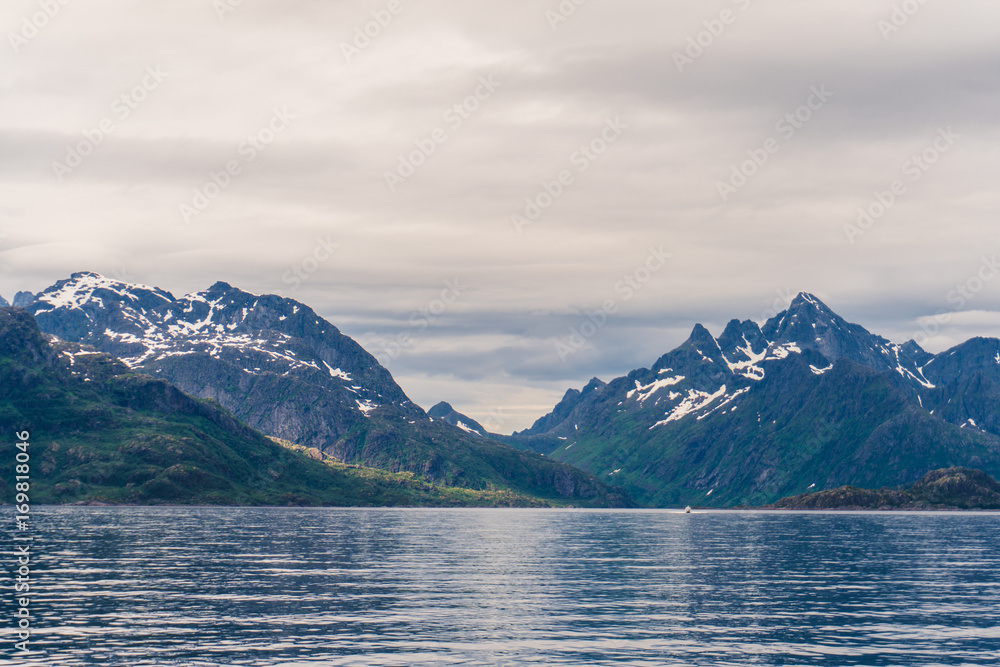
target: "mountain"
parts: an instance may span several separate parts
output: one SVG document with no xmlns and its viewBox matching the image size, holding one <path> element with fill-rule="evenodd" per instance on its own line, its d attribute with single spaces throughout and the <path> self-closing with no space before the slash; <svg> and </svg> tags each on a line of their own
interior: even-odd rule
<svg viewBox="0 0 1000 667">
<path fill-rule="evenodd" d="M 718 338 L 698 324 L 685 342 L 647 367 L 606 383 L 594 378 L 581 391 L 569 390 L 553 411 L 506 441 L 572 464 L 623 487 L 642 504 L 661 506 L 694 504 L 711 506 L 762 505 L 812 488 L 897 486 L 914 482 L 928 469 L 967 466 L 1000 475 L 1000 340 L 976 339 L 934 356 L 911 341 L 900 346 L 844 320 L 813 295 L 801 292 L 786 309 L 759 327 L 754 321 L 731 320 Z"/>
<path fill-rule="evenodd" d="M 539 499 L 508 492 L 474 492 L 433 486 L 407 476 L 325 463 L 317 450 L 295 453 L 241 424 L 213 401 L 195 400 L 163 380 L 136 373 L 113 358 L 76 344 L 45 340 L 31 316 L 22 309 L 0 307 L 0 429 L 9 434 L 29 431 L 31 501 L 38 503 L 94 502 L 157 504 L 400 505 L 539 505 Z M 0 454 L 13 462 L 17 452 L 12 436 L 0 442 Z M 0 479 L 0 490 L 5 501 L 13 498 L 9 475 Z"/>
<path fill-rule="evenodd" d="M 10 305 L 1 295 L 0 298 L 0 307 L 9 307 Z"/>
<path fill-rule="evenodd" d="M 322 451 L 340 461 L 395 472 L 411 472 L 434 484 L 481 489 L 504 489 L 549 500 L 584 505 L 619 505 L 631 502 L 617 490 L 570 466 L 463 431 L 443 421 L 435 421 L 411 401 L 375 358 L 304 304 L 279 296 L 250 294 L 220 281 L 205 291 L 178 298 L 159 288 L 127 283 L 86 272 L 76 274 L 29 298 L 19 294 L 19 301 L 33 315 L 42 331 L 65 341 L 87 345 L 121 360 L 129 368 L 167 381 L 189 395 L 215 401 L 248 426 L 264 434 Z"/>
<path fill-rule="evenodd" d="M 849 486 L 781 499 L 767 508 L 772 509 L 828 509 L 851 510 L 920 510 L 939 509 L 962 510 L 1000 510 L 1000 483 L 982 471 L 958 467 L 930 471 L 917 482 L 904 489 L 861 489 Z"/>
<path fill-rule="evenodd" d="M 489 436 L 486 428 L 476 421 L 458 412 L 447 402 L 440 402 L 427 411 L 427 415 L 432 418 L 441 420 L 458 428 L 468 433 L 478 436 Z"/>
<path fill-rule="evenodd" d="M 34 296 L 31 292 L 21 291 L 16 293 L 10 304 L 15 307 L 23 307 L 29 304 L 34 300 Z"/>
</svg>

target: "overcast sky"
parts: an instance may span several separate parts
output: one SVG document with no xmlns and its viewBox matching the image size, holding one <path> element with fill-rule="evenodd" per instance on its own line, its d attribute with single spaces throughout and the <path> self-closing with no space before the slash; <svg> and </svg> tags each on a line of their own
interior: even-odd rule
<svg viewBox="0 0 1000 667">
<path fill-rule="evenodd" d="M 900 343 L 913 337 L 935 352 L 975 335 L 1000 335 L 1000 280 L 995 280 L 1000 164 L 1000 5 L 994 0 L 871 0 L 666 2 L 653 0 L 544 0 L 349 2 L 309 0 L 4 0 L 0 52 L 0 295 L 38 291 L 75 271 L 91 270 L 185 294 L 221 280 L 255 293 L 278 293 L 306 302 L 381 359 L 412 398 L 427 409 L 440 399 L 501 432 L 523 428 L 550 409 L 566 389 L 649 365 L 702 322 L 717 336 L 729 318 L 764 320 L 800 290 L 811 291 L 844 316 Z M 921 319 L 942 313 L 938 327 Z"/>
</svg>

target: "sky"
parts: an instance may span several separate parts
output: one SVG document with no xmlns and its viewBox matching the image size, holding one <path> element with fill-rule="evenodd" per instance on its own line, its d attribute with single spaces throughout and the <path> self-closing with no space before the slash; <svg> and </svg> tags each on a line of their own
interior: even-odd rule
<svg viewBox="0 0 1000 667">
<path fill-rule="evenodd" d="M 567 389 L 643 367 L 684 341 L 697 321 L 717 335 L 731 318 L 765 321 L 800 291 L 812 292 L 845 318 L 898 342 L 914 338 L 934 353 L 976 335 L 1000 336 L 1000 242 L 994 230 L 1000 208 L 997 168 L 1000 161 L 1000 5 L 993 0 L 656 1 L 652 0 L 355 1 L 283 0 L 5 0 L 0 20 L 0 295 L 39 290 L 84 269 L 186 295 L 221 280 L 254 293 L 278 293 L 308 304 L 380 359 L 412 399 L 427 409 L 442 399 L 499 433 L 524 428 L 551 409 Z"/>
</svg>

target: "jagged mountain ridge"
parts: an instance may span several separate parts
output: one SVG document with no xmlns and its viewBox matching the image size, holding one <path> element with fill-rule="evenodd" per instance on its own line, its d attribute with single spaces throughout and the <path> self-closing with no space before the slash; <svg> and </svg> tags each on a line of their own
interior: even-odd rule
<svg viewBox="0 0 1000 667">
<path fill-rule="evenodd" d="M 731 320 L 717 339 L 700 324 L 680 346 L 659 358 L 652 366 L 605 383 L 595 378 L 580 391 L 570 390 L 550 414 L 505 441 L 555 457 L 622 485 L 643 503 L 658 504 L 760 505 L 804 490 L 809 483 L 828 488 L 845 484 L 887 486 L 913 482 L 928 469 L 965 465 L 1000 473 L 1000 341 L 979 338 L 938 355 L 930 355 L 912 341 L 900 346 L 844 320 L 811 294 L 800 292 L 787 309 L 760 326 L 751 321 Z"/>
<path fill-rule="evenodd" d="M 111 279 L 85 271 L 64 279 L 29 299 L 21 295 L 19 300 L 35 318 L 41 330 L 67 341 L 86 344 L 122 360 L 131 368 L 167 380 L 192 396 L 214 399 L 249 426 L 266 434 L 323 451 L 340 460 L 393 471 L 411 471 L 437 483 L 476 488 L 499 487 L 548 498 L 576 499 L 582 504 L 625 504 L 629 501 L 595 479 L 571 467 L 464 432 L 444 422 L 431 420 L 420 407 L 411 402 L 386 369 L 368 352 L 302 303 L 278 296 L 250 294 L 221 281 L 204 291 L 177 298 L 165 290 Z"/>
</svg>

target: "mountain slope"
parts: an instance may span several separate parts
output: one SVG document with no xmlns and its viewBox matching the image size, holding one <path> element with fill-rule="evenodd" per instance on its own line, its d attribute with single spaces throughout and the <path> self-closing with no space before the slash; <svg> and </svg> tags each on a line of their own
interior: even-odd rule
<svg viewBox="0 0 1000 667">
<path fill-rule="evenodd" d="M 862 489 L 849 486 L 781 499 L 769 507 L 776 509 L 904 510 L 951 509 L 968 510 L 972 509 L 991 510 L 1000 509 L 1000 483 L 982 471 L 958 467 L 930 471 L 917 482 L 904 489 Z"/>
<path fill-rule="evenodd" d="M 67 341 L 90 345 L 125 362 L 129 367 L 166 380 L 195 397 L 215 400 L 247 425 L 268 435 L 317 449 L 344 462 L 380 468 L 392 472 L 410 471 L 434 483 L 478 489 L 502 489 L 574 504 L 620 505 L 630 503 L 621 493 L 567 465 L 464 432 L 444 422 L 432 420 L 410 400 L 376 359 L 305 305 L 283 297 L 252 295 L 220 281 L 206 291 L 177 298 L 161 289 L 115 281 L 93 273 L 78 273 L 29 298 L 20 297 L 43 331 Z"/>
<path fill-rule="evenodd" d="M 486 428 L 476 421 L 471 418 L 456 411 L 451 405 L 446 402 L 440 402 L 427 411 L 427 415 L 432 418 L 441 420 L 458 428 L 465 432 L 479 436 L 484 436 L 488 435 Z"/>
<path fill-rule="evenodd" d="M 645 369 L 639 369 L 607 383 L 594 379 L 580 393 L 571 389 L 551 413 L 507 441 L 577 466 L 622 486 L 641 503 L 655 505 L 761 505 L 808 489 L 846 485 L 891 486 L 914 482 L 928 469 L 962 465 L 1000 474 L 1000 432 L 995 427 L 1000 407 L 1000 341 L 972 342 L 940 355 L 929 355 L 912 342 L 899 346 L 842 319 L 812 295 L 802 293 L 785 310 L 760 327 L 752 321 L 731 320 L 718 340 L 698 324 L 686 341 Z"/>
<path fill-rule="evenodd" d="M 29 313 L 16 308 L 0 308 L 0 429 L 7 433 L 30 432 L 31 500 L 40 503 L 95 501 L 135 503 L 390 505 L 538 505 L 537 499 L 515 494 L 479 493 L 435 487 L 408 477 L 326 465 L 307 455 L 294 453 L 241 424 L 213 402 L 194 400 L 163 380 L 132 372 L 115 359 L 79 345 L 45 341 Z M 15 448 L 11 437 L 0 443 L 2 455 L 14 460 Z M 4 500 L 10 500 L 9 478 L 0 479 Z"/>
</svg>

